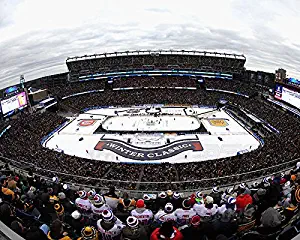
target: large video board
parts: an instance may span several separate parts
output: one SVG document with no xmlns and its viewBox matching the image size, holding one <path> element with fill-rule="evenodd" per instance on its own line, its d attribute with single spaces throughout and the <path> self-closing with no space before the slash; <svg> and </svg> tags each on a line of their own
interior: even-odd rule
<svg viewBox="0 0 300 240">
<path fill-rule="evenodd" d="M 276 87 L 275 92 L 275 96 L 274 96 L 276 99 L 284 101 L 294 106 L 299 109 L 300 109 L 300 92 L 297 92 L 290 89 L 282 86 L 282 85 L 277 84 Z"/>
<path fill-rule="evenodd" d="M 24 107 L 27 105 L 27 101 L 25 92 L 22 92 L 18 94 L 7 99 L 1 101 L 1 106 L 3 114 L 4 115 L 5 115 L 10 112 L 16 109 L 19 109 Z"/>
</svg>

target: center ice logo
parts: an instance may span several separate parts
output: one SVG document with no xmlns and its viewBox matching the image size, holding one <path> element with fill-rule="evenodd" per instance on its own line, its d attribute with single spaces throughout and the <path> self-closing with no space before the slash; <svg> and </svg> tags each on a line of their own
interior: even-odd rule
<svg viewBox="0 0 300 240">
<path fill-rule="evenodd" d="M 203 147 L 199 141 L 186 141 L 178 142 L 171 144 L 158 148 L 152 149 L 148 149 L 136 147 L 131 146 L 117 141 L 108 140 L 106 141 L 99 141 L 95 148 L 93 149 L 101 151 L 104 150 L 109 150 L 121 156 L 135 160 L 141 160 L 139 161 L 150 160 L 159 160 L 177 155 L 178 154 L 189 150 L 196 151 L 203 151 Z"/>
</svg>

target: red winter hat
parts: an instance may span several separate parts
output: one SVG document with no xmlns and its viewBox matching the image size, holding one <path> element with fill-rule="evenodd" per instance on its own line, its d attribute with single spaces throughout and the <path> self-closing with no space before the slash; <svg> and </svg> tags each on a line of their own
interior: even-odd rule
<svg viewBox="0 0 300 240">
<path fill-rule="evenodd" d="M 196 215 L 194 216 L 193 216 L 191 220 L 191 224 L 194 226 L 196 226 L 200 225 L 200 216 Z"/>
<path fill-rule="evenodd" d="M 144 208 L 145 207 L 144 200 L 143 199 L 139 199 L 138 201 L 137 199 L 136 206 L 138 208 Z"/>
</svg>

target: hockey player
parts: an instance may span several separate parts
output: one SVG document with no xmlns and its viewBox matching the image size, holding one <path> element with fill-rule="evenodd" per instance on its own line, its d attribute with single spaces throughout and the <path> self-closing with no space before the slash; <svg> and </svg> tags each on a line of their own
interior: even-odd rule
<svg viewBox="0 0 300 240">
<path fill-rule="evenodd" d="M 208 221 L 212 219 L 218 212 L 218 205 L 212 203 L 214 202 L 214 201 L 212 197 L 208 196 L 204 199 L 204 204 L 198 204 L 196 203 L 193 207 L 193 208 L 196 212 L 204 221 Z"/>
<path fill-rule="evenodd" d="M 155 214 L 154 218 L 156 223 L 161 224 L 168 221 L 176 222 L 177 218 L 174 212 L 173 211 L 173 205 L 171 203 L 167 203 L 165 206 L 164 210 L 160 210 Z"/>
<path fill-rule="evenodd" d="M 179 208 L 174 211 L 176 212 L 174 212 L 177 218 L 177 220 L 176 221 L 179 226 L 182 226 L 190 223 L 190 221 L 192 218 L 192 217 L 196 215 L 196 211 L 193 209 L 191 209 L 191 207 L 190 203 L 188 199 L 185 199 L 182 203 L 182 208 Z"/>
<path fill-rule="evenodd" d="M 139 223 L 143 225 L 150 225 L 151 221 L 152 223 L 153 216 L 153 212 L 149 209 L 146 208 L 146 206 L 144 202 L 144 200 L 140 199 L 136 202 L 136 209 L 135 209 L 131 211 L 131 215 L 138 219 Z"/>
<path fill-rule="evenodd" d="M 97 193 L 94 197 L 94 204 L 91 205 L 91 210 L 95 215 L 100 216 L 104 210 L 111 210 L 110 206 L 106 204 L 105 205 L 105 201 L 104 197 L 98 194 Z"/>
<path fill-rule="evenodd" d="M 83 190 L 78 192 L 79 198 L 78 197 L 75 201 L 75 203 L 77 207 L 80 211 L 85 212 L 89 211 L 91 207 L 91 204 L 88 198 L 87 193 Z"/>
<path fill-rule="evenodd" d="M 107 240 L 120 240 L 121 238 L 121 234 L 122 230 L 125 226 L 120 220 L 115 217 L 111 210 L 104 210 L 101 215 L 103 219 L 99 219 L 97 222 L 97 228 L 102 237 L 102 239 Z"/>
</svg>

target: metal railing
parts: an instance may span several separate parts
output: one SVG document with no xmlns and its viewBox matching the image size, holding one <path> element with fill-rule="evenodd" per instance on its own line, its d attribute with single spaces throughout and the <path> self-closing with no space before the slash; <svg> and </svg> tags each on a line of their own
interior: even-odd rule
<svg viewBox="0 0 300 240">
<path fill-rule="evenodd" d="M 176 185 L 179 192 L 192 192 L 194 191 L 211 189 L 216 184 L 222 188 L 235 185 L 244 182 L 252 182 L 260 179 L 266 176 L 275 174 L 292 169 L 296 162 L 300 161 L 300 158 L 299 158 L 269 167 L 253 171 L 220 177 L 212 178 L 207 178 L 191 180 L 179 181 L 152 182 L 132 181 L 97 178 L 83 176 L 67 173 L 49 170 L 38 167 L 31 163 L 23 161 L 17 161 L 4 157 L 0 156 L 0 158 L 6 162 L 10 162 L 13 168 L 22 171 L 27 172 L 22 165 L 32 166 L 36 172 L 35 174 L 49 179 L 54 176 L 67 179 L 64 182 L 68 184 L 85 188 L 98 188 L 107 189 L 108 186 L 112 185 L 116 186 L 117 189 L 129 192 L 142 193 L 151 191 L 152 192 L 160 192 L 162 188 L 166 188 L 171 185 Z M 131 184 L 138 184 L 142 190 L 132 190 L 127 187 Z M 159 190 L 155 190 L 158 188 L 159 186 Z"/>
</svg>

